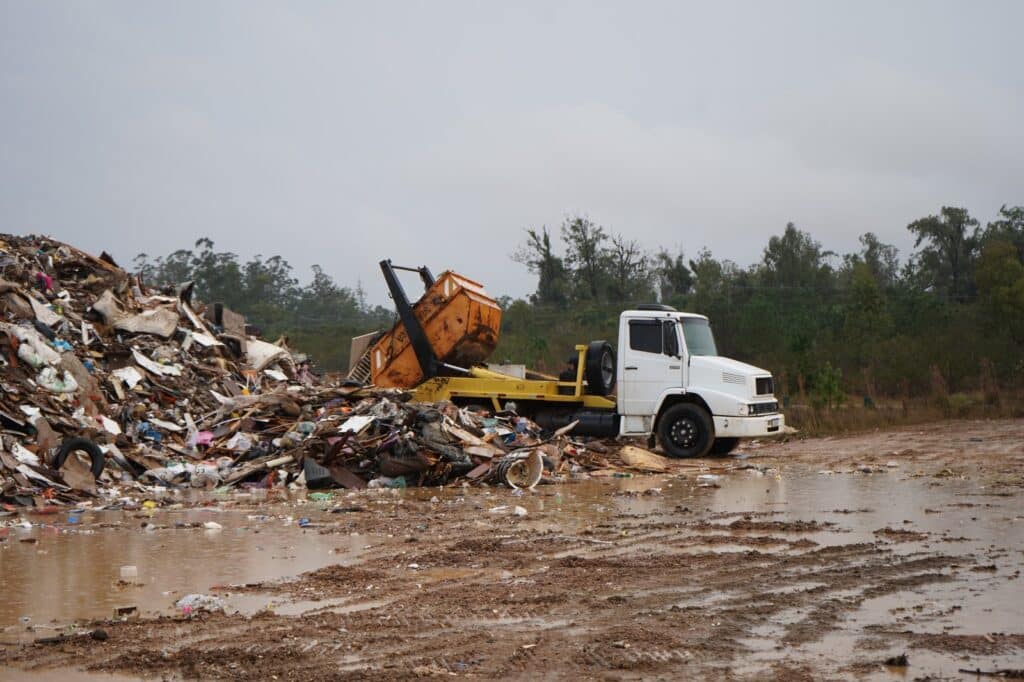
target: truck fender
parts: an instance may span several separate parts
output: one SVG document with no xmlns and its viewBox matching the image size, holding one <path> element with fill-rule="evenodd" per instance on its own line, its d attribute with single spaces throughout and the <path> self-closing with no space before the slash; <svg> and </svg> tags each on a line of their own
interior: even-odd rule
<svg viewBox="0 0 1024 682">
<path fill-rule="evenodd" d="M 654 416 L 652 430 L 656 430 L 659 417 L 666 408 L 678 402 L 691 402 L 702 406 L 711 416 L 733 413 L 738 399 L 734 396 L 709 389 L 703 389 L 699 391 L 689 391 L 679 388 L 672 388 L 665 391 L 659 399 Z"/>
<path fill-rule="evenodd" d="M 655 434 L 660 417 L 668 407 L 680 402 L 689 402 L 697 404 L 708 410 L 711 415 L 711 411 L 706 402 L 698 394 L 689 392 L 682 388 L 670 388 L 663 392 L 658 401 L 654 415 L 651 424 L 651 432 Z"/>
</svg>

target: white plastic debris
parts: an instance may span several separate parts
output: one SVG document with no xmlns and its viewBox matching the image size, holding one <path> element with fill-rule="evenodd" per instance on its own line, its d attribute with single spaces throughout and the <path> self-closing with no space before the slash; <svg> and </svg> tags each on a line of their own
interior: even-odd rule
<svg viewBox="0 0 1024 682">
<path fill-rule="evenodd" d="M 123 432 L 117 422 L 103 415 L 99 415 L 98 419 L 106 431 L 114 435 L 119 435 Z"/>
<path fill-rule="evenodd" d="M 113 371 L 112 374 L 117 377 L 127 385 L 129 389 L 133 388 L 145 377 L 133 366 L 127 366 L 129 367 L 120 368 Z"/>
<path fill-rule="evenodd" d="M 40 462 L 38 456 L 22 446 L 19 442 L 14 441 L 10 447 L 11 452 L 19 462 L 21 462 L 38 465 Z"/>
<path fill-rule="evenodd" d="M 190 594 L 183 597 L 176 602 L 176 606 L 183 611 L 186 615 L 198 611 L 206 611 L 211 612 L 220 611 L 224 611 L 226 606 L 223 600 L 215 596 L 200 594 Z"/>
<path fill-rule="evenodd" d="M 176 364 L 162 364 L 154 361 L 148 358 L 137 350 L 133 350 L 133 357 L 138 364 L 148 371 L 161 376 L 167 375 L 170 376 L 181 376 L 182 372 L 181 366 Z"/>
<path fill-rule="evenodd" d="M 78 385 L 74 378 L 69 372 L 65 371 L 60 375 L 55 368 L 50 367 L 44 367 L 37 376 L 35 380 L 37 384 L 50 391 L 56 393 L 75 393 L 78 389 Z"/>
<path fill-rule="evenodd" d="M 33 328 L 23 327 L 7 323 L 0 322 L 0 330 L 19 339 L 18 357 L 23 360 L 34 368 L 38 368 L 45 364 L 55 364 L 60 362 L 61 358 L 59 353 L 49 346 L 45 338 Z"/>
<path fill-rule="evenodd" d="M 264 374 L 277 381 L 287 381 L 288 379 L 287 375 L 283 372 L 268 368 L 263 370 Z"/>
<path fill-rule="evenodd" d="M 165 430 L 173 432 L 179 432 L 184 431 L 182 427 L 174 423 L 150 417 L 148 421 L 152 424 Z"/>
</svg>

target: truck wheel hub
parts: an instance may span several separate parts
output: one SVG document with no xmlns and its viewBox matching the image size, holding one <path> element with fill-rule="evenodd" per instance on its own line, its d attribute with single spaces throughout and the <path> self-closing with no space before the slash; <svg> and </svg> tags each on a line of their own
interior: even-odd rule
<svg viewBox="0 0 1024 682">
<path fill-rule="evenodd" d="M 693 446 L 697 440 L 698 436 L 698 430 L 695 424 L 689 419 L 679 419 L 672 424 L 670 431 L 670 436 L 673 442 L 681 447 L 688 448 Z"/>
</svg>

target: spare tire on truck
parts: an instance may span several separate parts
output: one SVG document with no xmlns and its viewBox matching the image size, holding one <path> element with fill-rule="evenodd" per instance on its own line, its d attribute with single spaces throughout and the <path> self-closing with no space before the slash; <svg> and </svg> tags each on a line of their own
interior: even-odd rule
<svg viewBox="0 0 1024 682">
<path fill-rule="evenodd" d="M 616 379 L 616 360 L 614 352 L 608 341 L 598 340 L 590 343 L 586 352 L 585 361 L 585 377 L 587 384 L 586 392 L 592 395 L 607 396 L 614 390 Z"/>
</svg>

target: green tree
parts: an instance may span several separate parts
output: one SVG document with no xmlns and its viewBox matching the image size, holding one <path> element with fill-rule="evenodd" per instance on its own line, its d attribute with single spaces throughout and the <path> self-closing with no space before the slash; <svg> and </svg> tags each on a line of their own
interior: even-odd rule
<svg viewBox="0 0 1024 682">
<path fill-rule="evenodd" d="M 134 271 L 141 279 L 145 284 L 150 285 L 155 284 L 158 276 L 158 269 L 157 265 L 149 260 L 150 256 L 144 252 L 136 255 L 132 262 Z"/>
<path fill-rule="evenodd" d="M 298 292 L 296 291 L 297 279 L 293 276 L 291 265 L 281 257 L 275 255 L 265 260 L 258 254 L 244 265 L 241 274 L 241 285 L 244 289 L 246 298 L 251 302 L 273 307 L 288 306 L 295 302 Z M 324 276 L 318 265 L 314 267 L 314 284 L 316 284 L 316 274 Z"/>
<path fill-rule="evenodd" d="M 693 291 L 693 298 L 695 302 L 701 302 L 706 306 L 713 300 L 726 296 L 728 267 L 725 263 L 715 259 L 710 251 L 705 247 L 699 251 L 696 260 L 689 260 L 689 268 L 692 272 L 694 280 Z"/>
<path fill-rule="evenodd" d="M 920 249 L 916 256 L 915 265 L 921 279 L 948 300 L 961 301 L 969 300 L 973 294 L 972 269 L 980 241 L 980 232 L 977 220 L 970 217 L 967 209 L 943 206 L 939 216 L 931 215 L 912 222 L 906 228 L 916 236 L 915 247 Z"/>
<path fill-rule="evenodd" d="M 819 243 L 813 240 L 809 234 L 798 229 L 791 221 L 782 235 L 771 237 L 763 255 L 763 279 L 768 285 L 779 288 L 812 290 L 829 287 L 833 273 L 826 260 L 833 252 L 824 251 Z"/>
<path fill-rule="evenodd" d="M 858 237 L 863 249 L 857 254 L 851 254 L 844 257 L 845 265 L 848 272 L 851 276 L 857 263 L 862 263 L 866 265 L 870 274 L 878 286 L 882 288 L 891 288 L 898 282 L 899 276 L 898 250 L 894 246 L 882 243 L 874 233 L 868 232 Z"/>
<path fill-rule="evenodd" d="M 649 258 L 637 241 L 627 239 L 619 233 L 611 237 L 611 244 L 607 253 L 609 276 L 609 284 L 608 299 L 614 302 L 631 302 L 652 297 L 652 275 Z"/>
<path fill-rule="evenodd" d="M 569 276 L 563 260 L 555 254 L 547 227 L 542 227 L 540 231 L 527 228 L 527 242 L 519 247 L 513 254 L 513 260 L 526 266 L 530 272 L 538 276 L 538 282 L 536 292 L 531 298 L 536 305 L 552 305 L 563 309 L 568 303 Z"/>
<path fill-rule="evenodd" d="M 871 362 L 878 341 L 890 334 L 891 320 L 884 292 L 880 286 L 870 265 L 864 262 L 856 262 L 852 270 L 852 281 L 848 293 L 848 301 L 844 323 L 844 336 L 856 354 L 855 359 L 858 364 L 864 365 Z"/>
<path fill-rule="evenodd" d="M 989 223 L 985 231 L 983 242 L 1004 241 L 1013 244 L 1017 251 L 1019 259 L 1024 263 L 1024 206 L 1007 207 L 1004 203 L 999 212 L 1000 219 Z"/>
<path fill-rule="evenodd" d="M 190 261 L 191 278 L 195 281 L 198 293 L 203 300 L 212 301 L 221 301 L 236 309 L 244 299 L 242 292 L 242 274 L 236 254 L 228 252 L 218 252 L 214 250 L 214 242 L 208 238 L 197 239 Z"/>
<path fill-rule="evenodd" d="M 977 280 L 980 299 L 988 310 L 991 320 L 996 328 L 1006 329 L 1017 343 L 1024 342 L 1024 265 L 1020 261 L 1016 247 L 1010 241 L 993 241 L 986 246 L 978 260 L 977 271 Z"/>
<path fill-rule="evenodd" d="M 189 250 L 179 249 L 164 257 L 156 257 L 152 284 L 159 286 L 175 286 L 195 279 L 193 272 L 194 268 L 193 255 Z"/>
<path fill-rule="evenodd" d="M 842 388 L 842 372 L 840 368 L 833 366 L 829 361 L 822 365 L 811 377 L 812 400 L 820 406 L 832 409 L 841 406 L 845 400 L 845 394 Z"/>
<path fill-rule="evenodd" d="M 565 261 L 574 275 L 574 298 L 579 301 L 589 300 L 593 301 L 602 300 L 609 278 L 609 257 L 606 245 L 609 238 L 603 227 L 586 218 L 577 216 L 566 220 L 561 227 L 561 235 L 567 249 Z"/>
<path fill-rule="evenodd" d="M 682 300 L 692 289 L 695 276 L 687 266 L 684 254 L 681 250 L 674 254 L 663 247 L 654 255 L 654 272 L 658 286 L 661 301 L 679 305 Z"/>
</svg>

